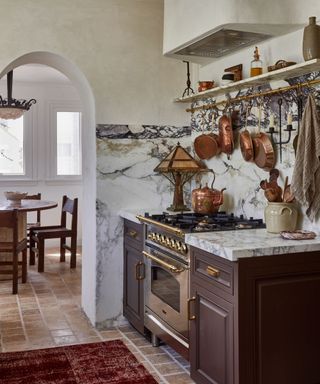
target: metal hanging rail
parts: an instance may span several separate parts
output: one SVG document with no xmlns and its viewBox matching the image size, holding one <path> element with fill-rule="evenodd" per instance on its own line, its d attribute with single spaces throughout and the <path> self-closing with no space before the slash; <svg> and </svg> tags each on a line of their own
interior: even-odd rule
<svg viewBox="0 0 320 384">
<path fill-rule="evenodd" d="M 279 93 L 283 93 L 293 89 L 299 89 L 303 87 L 309 87 L 312 85 L 320 83 L 320 79 L 316 79 L 314 80 L 308 81 L 300 83 L 271 90 L 257 93 L 249 95 L 232 98 L 209 104 L 186 109 L 186 112 L 190 112 L 192 113 L 198 110 L 207 110 L 214 109 L 216 106 L 224 104 L 230 104 L 239 102 L 265 96 Z"/>
</svg>

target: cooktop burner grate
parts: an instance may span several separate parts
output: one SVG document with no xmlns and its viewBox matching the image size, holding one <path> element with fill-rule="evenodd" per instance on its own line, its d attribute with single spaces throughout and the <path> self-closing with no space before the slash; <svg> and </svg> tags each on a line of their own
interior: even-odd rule
<svg viewBox="0 0 320 384">
<path fill-rule="evenodd" d="M 150 215 L 146 211 L 145 216 L 155 221 L 181 229 L 186 232 L 196 232 L 219 231 L 242 229 L 261 228 L 265 228 L 265 225 L 261 219 L 255 219 L 251 216 L 248 220 L 242 215 L 236 217 L 233 213 L 229 214 L 225 212 L 220 212 L 210 215 L 206 215 L 194 213 L 186 213 L 170 214 L 166 212 L 159 214 Z"/>
</svg>

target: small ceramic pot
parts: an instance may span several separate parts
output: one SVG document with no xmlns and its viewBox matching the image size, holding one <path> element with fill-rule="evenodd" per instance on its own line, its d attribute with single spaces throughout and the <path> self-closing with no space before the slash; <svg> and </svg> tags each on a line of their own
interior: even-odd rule
<svg viewBox="0 0 320 384">
<path fill-rule="evenodd" d="M 273 202 L 269 202 L 265 210 L 265 219 L 267 232 L 274 233 L 279 233 L 282 231 L 295 231 L 297 223 L 298 215 L 297 207 L 293 203 Z"/>
</svg>

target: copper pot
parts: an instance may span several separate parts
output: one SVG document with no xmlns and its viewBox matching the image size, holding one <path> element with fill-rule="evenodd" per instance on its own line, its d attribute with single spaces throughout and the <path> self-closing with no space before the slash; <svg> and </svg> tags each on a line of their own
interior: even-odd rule
<svg viewBox="0 0 320 384">
<path fill-rule="evenodd" d="M 219 154 L 221 151 L 219 143 L 219 139 L 218 135 L 211 133 L 209 134 L 202 134 L 197 137 L 194 142 L 194 148 L 196 153 L 200 159 L 209 159 Z"/>
<path fill-rule="evenodd" d="M 260 132 L 257 137 L 253 138 L 254 156 L 254 160 L 257 166 L 261 168 L 266 171 L 270 171 L 274 167 L 275 163 L 275 155 L 271 140 L 270 139 L 267 134 Z"/>
<path fill-rule="evenodd" d="M 198 92 L 200 92 L 205 91 L 214 87 L 214 81 L 199 81 L 198 84 L 199 84 L 198 88 Z"/>
<path fill-rule="evenodd" d="M 275 154 L 272 143 L 269 137 L 266 133 L 261 132 L 261 105 L 260 103 L 259 108 L 258 134 L 253 138 L 254 161 L 256 165 L 266 171 L 271 171 L 276 163 Z"/>
<path fill-rule="evenodd" d="M 222 115 L 220 119 L 219 120 L 219 141 L 221 149 L 221 151 L 225 153 L 229 156 L 233 151 L 234 148 L 233 137 L 232 125 L 231 118 L 226 115 Z"/>
<path fill-rule="evenodd" d="M 253 161 L 254 159 L 254 150 L 251 135 L 247 128 L 247 123 L 249 107 L 246 111 L 245 129 L 244 131 L 240 133 L 240 146 L 242 155 L 245 161 Z"/>
<path fill-rule="evenodd" d="M 224 188 L 220 191 L 213 188 L 213 184 L 215 180 L 215 175 L 210 188 L 209 189 L 208 184 L 203 188 L 200 187 L 192 191 L 192 207 L 194 212 L 204 214 L 210 214 L 218 212 L 219 208 L 223 203 L 223 191 L 227 188 Z"/>
</svg>

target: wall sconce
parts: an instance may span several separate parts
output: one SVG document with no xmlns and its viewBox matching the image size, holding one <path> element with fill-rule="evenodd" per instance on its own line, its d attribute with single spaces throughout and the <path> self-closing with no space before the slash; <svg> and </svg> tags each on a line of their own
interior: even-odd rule
<svg viewBox="0 0 320 384">
<path fill-rule="evenodd" d="M 282 139 L 282 121 L 281 123 L 282 116 L 281 111 L 282 113 L 282 99 L 280 98 L 278 99 L 279 111 L 279 131 L 275 130 L 274 116 L 272 115 L 270 116 L 270 120 L 268 133 L 272 134 L 271 135 L 272 140 L 275 145 L 279 145 L 280 161 L 281 164 L 282 162 L 282 146 L 289 143 L 291 139 L 291 135 L 292 131 L 296 131 L 293 129 L 292 122 L 292 114 L 289 112 L 287 116 L 287 123 L 286 127 L 283 131 L 289 132 L 288 133 L 287 141 Z M 274 134 L 276 134 L 279 133 L 279 139 L 277 142 L 274 138 Z"/>
</svg>

